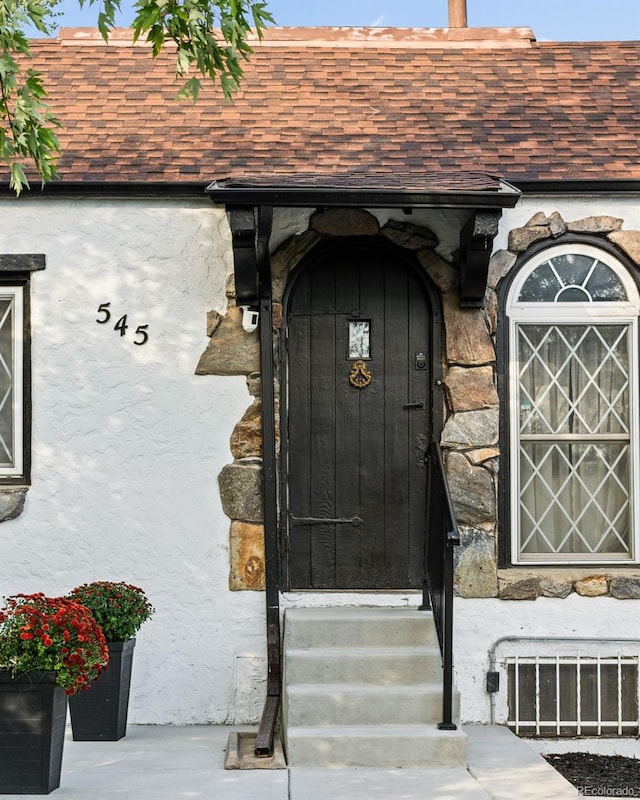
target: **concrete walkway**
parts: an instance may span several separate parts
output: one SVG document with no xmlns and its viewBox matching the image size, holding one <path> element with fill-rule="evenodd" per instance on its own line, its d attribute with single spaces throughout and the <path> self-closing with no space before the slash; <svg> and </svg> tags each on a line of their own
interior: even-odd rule
<svg viewBox="0 0 640 800">
<path fill-rule="evenodd" d="M 276 770 L 225 770 L 223 766 L 228 736 L 232 729 L 222 726 L 130 726 L 126 737 L 118 742 L 74 742 L 69 731 L 65 742 L 61 786 L 51 794 L 58 800 L 412 800 L 550 800 L 567 800 L 578 797 L 578 793 L 526 743 L 504 728 L 485 726 L 464 726 L 469 738 L 468 768 L 354 769 L 328 770 L 302 767 Z M 34 795 L 0 795 L 0 800 L 29 800 Z"/>
</svg>

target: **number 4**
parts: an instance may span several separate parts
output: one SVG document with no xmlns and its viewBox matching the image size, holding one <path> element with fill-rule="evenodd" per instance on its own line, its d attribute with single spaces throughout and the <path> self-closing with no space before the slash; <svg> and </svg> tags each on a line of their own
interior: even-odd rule
<svg viewBox="0 0 640 800">
<path fill-rule="evenodd" d="M 124 336 L 128 327 L 127 322 L 127 315 L 125 314 L 115 323 L 114 330 L 120 331 L 120 336 Z"/>
</svg>

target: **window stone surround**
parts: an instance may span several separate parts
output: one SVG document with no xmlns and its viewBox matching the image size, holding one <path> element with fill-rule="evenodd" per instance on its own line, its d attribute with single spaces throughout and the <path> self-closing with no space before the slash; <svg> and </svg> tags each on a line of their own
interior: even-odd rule
<svg viewBox="0 0 640 800">
<path fill-rule="evenodd" d="M 582 568 L 527 566 L 510 567 L 496 570 L 497 584 L 497 597 L 506 600 L 534 600 L 538 597 L 563 598 L 574 592 L 582 596 L 608 596 L 619 599 L 640 599 L 640 567 L 623 568 L 601 567 L 591 564 Z M 507 249 L 497 252 L 491 257 L 486 306 L 489 316 L 489 329 L 495 338 L 495 322 L 490 316 L 497 313 L 497 301 L 496 290 L 500 282 L 516 263 L 517 258 L 531 246 L 548 240 L 549 245 L 562 234 L 571 233 L 593 235 L 595 244 L 599 238 L 614 244 L 636 264 L 640 266 L 640 230 L 621 230 L 625 220 L 607 215 L 595 215 L 572 221 L 565 221 L 557 211 L 549 215 L 540 212 L 533 215 L 525 225 L 509 232 Z M 470 597 L 479 595 L 466 594 Z"/>
<path fill-rule="evenodd" d="M 622 231 L 623 220 L 604 215 L 566 222 L 557 211 L 549 216 L 538 212 L 523 226 L 509 231 L 508 248 L 492 254 L 484 309 L 460 308 L 457 269 L 434 252 L 438 238 L 428 229 L 404 222 L 390 221 L 381 227 L 374 215 L 362 209 L 331 209 L 313 213 L 307 230 L 286 240 L 272 255 L 272 277 L 274 336 L 280 326 L 283 294 L 289 272 L 320 240 L 337 235 L 382 235 L 414 253 L 441 294 L 443 317 L 443 362 L 444 408 L 441 442 L 454 505 L 460 526 L 461 544 L 455 551 L 455 592 L 465 598 L 535 599 L 540 596 L 562 598 L 574 592 L 584 596 L 609 596 L 621 599 L 640 598 L 640 569 L 600 569 L 592 564 L 583 569 L 517 567 L 499 570 L 497 556 L 497 490 L 499 459 L 499 403 L 496 387 L 496 330 L 498 322 L 497 287 L 528 247 L 547 239 L 551 241 L 569 231 L 607 239 L 640 265 L 640 231 Z M 258 333 L 247 334 L 241 327 L 241 312 L 235 305 L 232 276 L 228 288 L 229 308 L 226 315 L 208 314 L 209 345 L 196 368 L 198 374 L 245 375 L 253 401 L 232 433 L 230 447 L 234 460 L 222 469 L 218 480 L 223 508 L 230 521 L 230 590 L 264 590 L 264 534 L 261 505 L 255 495 L 261 496 L 262 474 L 261 407 Z"/>
</svg>

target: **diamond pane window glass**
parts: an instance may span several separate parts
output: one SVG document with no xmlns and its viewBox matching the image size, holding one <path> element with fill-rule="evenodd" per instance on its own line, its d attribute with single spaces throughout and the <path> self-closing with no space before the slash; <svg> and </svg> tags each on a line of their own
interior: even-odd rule
<svg viewBox="0 0 640 800">
<path fill-rule="evenodd" d="M 628 558 L 630 553 L 629 526 L 630 491 L 629 480 L 629 447 L 627 443 L 550 442 L 540 443 L 527 441 L 522 444 L 520 455 L 521 477 L 520 508 L 520 526 L 521 548 L 523 554 L 583 554 L 592 555 L 602 553 Z"/>
<path fill-rule="evenodd" d="M 519 390 L 521 415 L 520 432 L 524 434 L 546 433 L 551 434 L 629 433 L 629 356 L 628 327 L 624 325 L 523 325 L 518 326 L 520 371 Z"/>
<path fill-rule="evenodd" d="M 12 467 L 14 463 L 14 377 L 15 373 L 14 356 L 14 297 L 0 297 L 0 467 Z"/>
<path fill-rule="evenodd" d="M 534 256 L 514 281 L 507 304 L 509 320 L 510 462 L 511 486 L 509 495 L 513 563 L 596 563 L 639 562 L 637 497 L 640 491 L 638 456 L 638 290 L 622 265 L 608 253 L 583 244 L 557 246 Z"/>
</svg>

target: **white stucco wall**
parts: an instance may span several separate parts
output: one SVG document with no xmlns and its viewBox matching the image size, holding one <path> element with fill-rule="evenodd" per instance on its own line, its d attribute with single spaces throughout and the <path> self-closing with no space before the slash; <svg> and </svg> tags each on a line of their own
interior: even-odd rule
<svg viewBox="0 0 640 800">
<path fill-rule="evenodd" d="M 140 632 L 135 658 L 130 721 L 141 723 L 247 722 L 260 712 L 265 650 L 262 593 L 228 591 L 228 520 L 221 511 L 216 476 L 230 460 L 229 435 L 251 400 L 243 377 L 194 376 L 195 365 L 206 346 L 206 311 L 225 309 L 225 278 L 231 267 L 230 235 L 224 213 L 206 200 L 49 199 L 34 197 L 1 200 L 0 253 L 45 253 L 48 268 L 32 275 L 33 451 L 32 483 L 21 518 L 0 524 L 0 594 L 40 591 L 56 595 L 92 579 L 126 580 L 144 587 L 158 611 Z M 489 720 L 489 699 L 484 689 L 489 651 L 494 641 L 504 635 L 541 635 L 561 628 L 581 637 L 597 631 L 626 636 L 638 634 L 637 602 L 573 597 L 538 601 L 456 600 L 456 667 L 464 720 Z M 559 211 L 567 221 L 601 213 L 624 218 L 624 229 L 640 229 L 640 205 L 632 199 L 599 198 L 587 201 L 530 197 L 503 215 L 495 250 L 506 247 L 508 229 L 522 225 L 535 213 Z M 455 237 L 445 237 L 445 215 L 427 210 L 407 217 L 400 212 L 375 211 L 382 224 L 391 217 L 429 226 L 444 239 L 441 251 L 445 256 L 456 247 Z M 309 211 L 278 211 L 272 247 L 307 227 Z M 416 595 L 348 595 L 353 603 L 418 603 Z M 327 603 L 327 594 L 284 597 L 282 606 Z M 96 324 L 98 305 L 109 302 L 113 316 L 110 325 Z M 135 327 L 148 323 L 149 342 L 141 347 L 133 345 Z M 112 324 L 125 313 L 130 329 L 122 338 Z"/>
<path fill-rule="evenodd" d="M 233 719 L 234 671 L 250 663 L 235 656 L 264 656 L 261 594 L 228 592 L 228 521 L 220 507 L 216 476 L 230 459 L 229 435 L 250 401 L 244 377 L 194 376 L 197 360 L 206 347 L 206 311 L 225 308 L 225 277 L 231 269 L 230 235 L 224 213 L 208 201 L 56 200 L 26 199 L 1 201 L 0 253 L 45 253 L 47 267 L 32 276 L 33 454 L 32 483 L 21 518 L 0 524 L 0 594 L 39 591 L 57 595 L 92 579 L 124 580 L 144 587 L 157 612 L 139 633 L 135 657 L 130 720 L 142 723 L 190 723 Z M 98 305 L 111 302 L 111 324 L 96 324 Z M 149 343 L 134 346 L 135 327 L 148 323 Z M 123 337 L 112 327 L 122 314 L 128 314 L 129 329 Z"/>
</svg>

